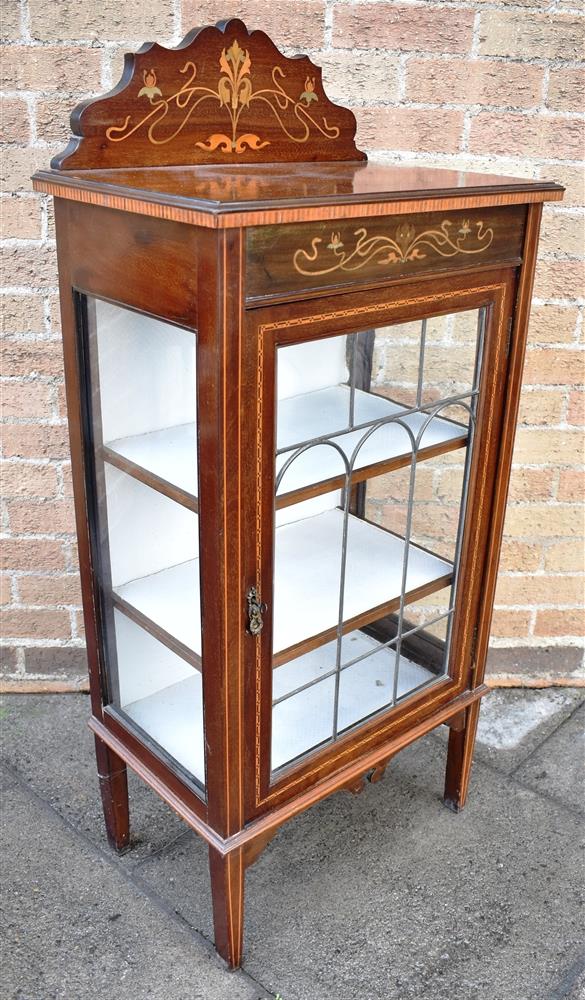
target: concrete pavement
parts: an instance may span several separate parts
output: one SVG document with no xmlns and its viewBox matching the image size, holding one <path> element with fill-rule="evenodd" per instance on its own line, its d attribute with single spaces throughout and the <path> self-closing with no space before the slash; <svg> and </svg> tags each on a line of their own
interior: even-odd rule
<svg viewBox="0 0 585 1000">
<path fill-rule="evenodd" d="M 247 875 L 245 960 L 242 971 L 231 974 L 213 952 L 206 846 L 152 793 L 131 776 L 130 783 L 133 849 L 120 859 L 108 850 L 103 827 L 90 734 L 85 724 L 89 709 L 86 695 L 5 695 L 0 708 L 2 747 L 2 846 L 4 891 L 2 997 L 23 1000 L 260 1000 L 280 995 L 283 1000 L 578 1000 L 585 995 L 582 898 L 584 881 L 579 841 L 583 833 L 584 690 L 550 689 L 541 691 L 505 690 L 495 692 L 484 702 L 470 798 L 465 812 L 455 816 L 440 803 L 445 756 L 445 731 L 432 734 L 395 758 L 382 781 L 356 797 L 341 792 L 285 825 Z"/>
</svg>

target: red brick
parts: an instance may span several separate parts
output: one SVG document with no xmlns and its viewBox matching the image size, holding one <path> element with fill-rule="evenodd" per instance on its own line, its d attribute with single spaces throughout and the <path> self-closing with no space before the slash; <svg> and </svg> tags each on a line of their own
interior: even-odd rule
<svg viewBox="0 0 585 1000">
<path fill-rule="evenodd" d="M 14 608 L 0 611 L 0 621 L 3 635 L 6 639 L 17 638 L 58 639 L 68 639 L 71 633 L 70 617 L 68 611 L 53 611 L 18 609 Z"/>
<path fill-rule="evenodd" d="M 501 576 L 498 580 L 495 603 L 501 606 L 510 605 L 557 604 L 573 605 L 580 602 L 583 597 L 583 577 L 579 574 L 571 575 L 567 574 L 557 575 L 533 575 L 527 576 Z"/>
<path fill-rule="evenodd" d="M 31 175 L 38 169 L 46 169 L 52 156 L 56 152 L 60 151 L 58 146 L 52 148 L 38 147 L 40 148 L 15 146 L 7 148 L 0 166 L 0 182 L 2 191 L 6 193 L 26 191 L 31 193 L 32 189 Z"/>
<path fill-rule="evenodd" d="M 27 605 L 50 606 L 68 605 L 77 607 L 81 605 L 81 596 L 80 581 L 77 573 L 57 576 L 26 575 L 18 578 L 19 602 Z"/>
<path fill-rule="evenodd" d="M 358 124 L 357 139 L 359 145 L 377 149 L 386 149 L 425 152 L 456 152 L 459 148 L 463 125 L 463 112 L 434 109 L 388 108 L 354 108 Z"/>
<path fill-rule="evenodd" d="M 577 59 L 581 58 L 583 35 L 582 22 L 580 18 L 560 15 L 556 13 L 549 15 L 521 12 L 505 12 L 493 10 L 481 12 L 479 48 L 482 55 L 494 55 L 508 58 Z"/>
<path fill-rule="evenodd" d="M 545 500 L 551 497 L 553 493 L 553 469 L 537 469 L 515 468 L 511 477 L 509 498 L 511 502 L 531 500 Z"/>
<path fill-rule="evenodd" d="M 583 515 L 581 509 L 574 505 L 554 504 L 548 503 L 532 503 L 525 506 L 512 505 L 508 508 L 506 516 L 506 532 L 510 537 L 540 539 L 554 537 L 563 538 L 579 536 L 583 529 Z"/>
<path fill-rule="evenodd" d="M 535 279 L 534 290 L 535 297 L 544 298 L 568 298 L 577 299 L 583 296 L 585 272 L 585 267 L 582 261 L 566 260 L 553 260 L 547 259 L 538 261 Z"/>
<path fill-rule="evenodd" d="M 7 246 L 2 251 L 2 259 L 1 263 L 5 283 L 14 286 L 31 286 L 35 288 L 54 287 L 58 285 L 56 253 L 53 247 L 48 246 Z"/>
<path fill-rule="evenodd" d="M 73 534 L 75 530 L 75 522 L 73 505 L 69 500 L 45 501 L 14 500 L 7 505 L 9 523 L 11 531 L 18 534 Z"/>
<path fill-rule="evenodd" d="M 51 497 L 56 495 L 58 491 L 58 483 L 56 467 L 48 464 L 38 465 L 24 462 L 13 461 L 1 463 L 1 471 L 2 491 L 5 497 Z"/>
<path fill-rule="evenodd" d="M 34 571 L 48 570 L 62 571 L 66 569 L 63 546 L 61 542 L 53 540 L 37 539 L 17 539 L 11 538 L 2 540 L 1 549 L 2 569 L 7 570 Z"/>
<path fill-rule="evenodd" d="M 585 424 L 585 395 L 583 390 L 576 390 L 570 393 L 567 417 L 567 422 L 572 425 L 579 426 Z"/>
<path fill-rule="evenodd" d="M 40 383 L 18 382 L 2 384 L 1 402 L 2 414 L 4 418 L 22 418 L 49 417 L 51 412 L 50 389 L 48 385 Z"/>
<path fill-rule="evenodd" d="M 582 123 L 578 120 L 549 115 L 522 115 L 511 113 L 481 112 L 472 119 L 469 147 L 471 152 L 486 154 L 490 153 L 508 156 L 559 157 L 560 153 L 563 159 L 580 159 L 582 155 Z"/>
<path fill-rule="evenodd" d="M 577 307 L 551 304 L 547 303 L 540 305 L 533 304 L 531 309 L 529 327 L 529 339 L 531 343 L 556 343 L 573 341 L 579 313 Z"/>
<path fill-rule="evenodd" d="M 534 632 L 536 636 L 565 637 L 577 637 L 582 638 L 585 627 L 585 616 L 582 608 L 567 610 L 541 610 L 537 612 Z"/>
<path fill-rule="evenodd" d="M 541 254 L 557 254 L 570 255 L 582 258 L 584 250 L 584 222 L 582 214 L 556 211 L 549 209 L 544 214 L 541 234 L 540 247 Z"/>
<path fill-rule="evenodd" d="M 138 0 L 125 0 L 121 8 L 119 0 L 103 0 L 99 3 L 80 3 L 76 0 L 59 0 L 58 4 L 50 0 L 29 0 L 31 37 L 44 41 L 94 39 L 100 42 L 119 39 L 135 39 L 140 42 L 153 36 L 162 42 L 168 44 L 174 27 L 174 5 L 172 0 L 157 0 L 155 4 Z"/>
<path fill-rule="evenodd" d="M 73 489 L 71 465 L 70 463 L 65 463 L 62 465 L 63 487 L 63 495 L 67 498 L 73 498 Z"/>
<path fill-rule="evenodd" d="M 68 545 L 70 555 L 68 565 L 67 567 L 68 571 L 75 572 L 79 572 L 79 556 L 77 543 L 73 542 Z"/>
<path fill-rule="evenodd" d="M 75 625 L 74 628 L 75 633 L 78 638 L 84 640 L 85 638 L 85 627 L 83 613 L 80 609 L 79 611 L 74 612 Z"/>
<path fill-rule="evenodd" d="M 71 134 L 70 121 L 70 115 L 79 100 L 69 96 L 53 95 L 49 97 L 40 97 L 36 99 L 35 107 L 36 130 L 38 139 L 44 142 L 59 142 L 63 144 L 67 143 Z M 83 97 L 89 97 L 89 94 L 83 94 Z"/>
<path fill-rule="evenodd" d="M 583 459 L 583 445 L 582 434 L 573 430 L 560 430 L 541 428 L 528 428 L 520 427 L 517 431 L 514 450 L 514 460 L 517 465 L 530 464 L 564 465 L 581 463 Z"/>
<path fill-rule="evenodd" d="M 42 295 L 25 293 L 16 295 L 9 294 L 1 296 L 0 303 L 2 314 L 2 328 L 5 333 L 40 333 L 44 331 L 44 307 Z"/>
<path fill-rule="evenodd" d="M 584 194 L 583 193 L 583 170 L 582 166 L 570 166 L 562 164 L 551 165 L 545 164 L 539 168 L 539 177 L 543 179 L 553 180 L 565 187 L 565 191 L 562 203 L 564 207 L 582 207 Z"/>
<path fill-rule="evenodd" d="M 583 502 L 585 499 L 585 473 L 580 470 L 561 470 L 560 474 L 557 497 L 558 501 L 568 501 Z"/>
<path fill-rule="evenodd" d="M 352 5 L 345 4 L 334 7 L 333 32 L 334 45 L 345 48 L 371 48 L 420 52 L 467 53 L 471 47 L 474 19 L 474 10 L 455 10 L 427 5 L 416 7 L 377 2 Z"/>
<path fill-rule="evenodd" d="M 47 227 L 47 238 L 54 240 L 56 237 L 56 233 L 54 211 L 55 206 L 53 198 L 47 195 L 43 195 L 46 205 Z"/>
<path fill-rule="evenodd" d="M 37 374 L 52 376 L 58 376 L 63 374 L 63 349 L 60 341 L 42 341 L 20 340 L 7 338 L 2 342 L 1 353 L 2 376 L 27 376 Z"/>
<path fill-rule="evenodd" d="M 505 537 L 503 541 L 500 564 L 500 571 L 527 572 L 534 571 L 540 568 L 542 557 L 542 547 L 534 543 L 528 543 Z"/>
<path fill-rule="evenodd" d="M 0 200 L 0 207 L 2 226 L 2 238 L 19 239 L 41 239 L 41 221 L 40 198 L 35 195 L 21 197 L 13 196 L 3 196 Z"/>
<path fill-rule="evenodd" d="M 0 577 L 0 604 L 5 605 L 12 603 L 12 593 L 11 576 L 3 573 Z"/>
<path fill-rule="evenodd" d="M 68 432 L 67 426 L 62 424 L 57 425 L 47 424 L 15 424 L 3 426 L 1 436 L 3 455 L 7 458 L 17 457 L 43 459 L 68 459 L 70 454 Z"/>
<path fill-rule="evenodd" d="M 57 405 L 57 410 L 59 418 L 66 419 L 68 415 L 67 412 L 66 395 L 65 384 L 61 384 L 56 387 Z"/>
<path fill-rule="evenodd" d="M 20 91 L 64 91 L 70 94 L 100 90 L 102 53 L 101 49 L 84 48 L 78 47 L 14 45 L 5 48 L 1 68 L 1 84 L 6 89 Z"/>
<path fill-rule="evenodd" d="M 557 69 L 551 68 L 550 73 L 547 101 L 548 108 L 559 111 L 582 111 L 585 100 L 585 79 L 582 69 Z"/>
<path fill-rule="evenodd" d="M 16 98 L 0 97 L 0 116 L 1 126 L 0 137 L 2 142 L 29 143 L 31 134 L 30 129 L 28 106 L 25 101 Z"/>
<path fill-rule="evenodd" d="M 572 572 L 578 572 L 583 573 L 585 570 L 585 547 L 580 539 L 576 538 L 574 540 L 559 542 L 548 544 L 545 550 L 545 569 L 549 571 Z"/>
<path fill-rule="evenodd" d="M 498 638 L 522 638 L 529 635 L 531 616 L 530 612 L 523 610 L 510 610 L 506 608 L 495 608 L 493 614 L 491 629 L 491 635 Z"/>
<path fill-rule="evenodd" d="M 24 650 L 26 675 L 37 675 L 49 680 L 59 678 L 60 680 L 71 679 L 77 688 L 79 680 L 84 680 L 87 672 L 87 655 L 85 650 L 79 646 L 52 646 L 29 646 Z"/>
<path fill-rule="evenodd" d="M 325 7 L 323 0 L 282 0 L 278 4 L 263 0 L 233 0 L 229 5 L 229 16 L 242 18 L 250 29 L 258 28 L 266 32 L 279 46 L 286 45 L 297 50 L 306 48 L 317 49 L 322 47 L 324 39 Z M 227 16 L 225 0 L 182 0 L 182 23 L 184 32 L 197 24 L 213 24 Z"/>
<path fill-rule="evenodd" d="M 53 334 L 60 333 L 61 331 L 61 321 L 60 304 L 58 295 L 49 295 L 50 321 L 50 329 Z"/>
<path fill-rule="evenodd" d="M 2 17 L 0 20 L 0 33 L 2 39 L 11 40 L 20 38 L 21 34 L 21 11 L 20 4 L 17 3 L 3 4 Z"/>
<path fill-rule="evenodd" d="M 406 95 L 408 99 L 417 102 L 452 103 L 497 105 L 524 108 L 540 104 L 544 71 L 542 67 L 477 60 L 440 60 L 411 58 L 406 66 Z"/>
<path fill-rule="evenodd" d="M 387 103 L 399 99 L 400 89 L 398 76 L 399 66 L 399 56 L 390 57 L 384 52 L 369 51 L 365 52 L 356 52 L 339 49 L 334 49 L 324 54 L 319 54 L 318 62 L 323 71 L 323 84 L 329 99 L 343 104 L 358 101 L 368 102 L 379 101 Z"/>
<path fill-rule="evenodd" d="M 549 426 L 559 424 L 563 416 L 565 401 L 565 392 L 552 390 L 526 390 L 522 393 L 520 402 L 519 423 L 526 425 L 540 425 Z"/>
<path fill-rule="evenodd" d="M 523 380 L 526 385 L 558 385 L 565 386 L 569 384 L 579 385 L 583 380 L 585 357 L 585 353 L 577 349 L 556 349 L 552 347 L 536 347 L 527 351 Z"/>
</svg>

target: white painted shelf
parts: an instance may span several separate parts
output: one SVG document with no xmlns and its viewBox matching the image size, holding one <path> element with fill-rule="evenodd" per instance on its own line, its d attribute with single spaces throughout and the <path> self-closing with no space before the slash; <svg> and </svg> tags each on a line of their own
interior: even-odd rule
<svg viewBox="0 0 585 1000">
<path fill-rule="evenodd" d="M 198 655 L 201 656 L 201 620 L 199 559 L 193 559 L 114 587 L 114 592 L 153 622 L 161 627 Z"/>
<path fill-rule="evenodd" d="M 205 763 L 201 675 L 194 671 L 189 677 L 159 690 L 148 696 L 124 706 L 124 712 L 131 718 L 157 743 L 189 772 L 197 778 L 201 783 L 205 782 L 204 767 Z"/>
<path fill-rule="evenodd" d="M 111 450 L 157 476 L 195 496 L 198 492 L 197 463 L 197 435 L 195 423 L 187 423 L 179 425 L 111 441 L 106 443 Z"/>
<path fill-rule="evenodd" d="M 339 686 L 338 732 L 341 732 L 373 714 L 391 705 L 396 665 L 396 651 L 386 648 L 381 650 L 376 640 L 360 631 L 354 631 L 344 637 L 342 645 L 342 664 L 367 653 L 372 654 L 340 671 Z M 273 706 L 272 727 L 272 770 L 276 769 L 331 738 L 333 734 L 335 675 L 317 682 Z M 273 671 L 273 700 L 277 699 L 311 681 L 315 681 L 335 668 L 336 642 L 331 642 L 297 658 Z M 437 678 L 432 672 L 402 656 L 399 665 L 397 699 Z"/>
<path fill-rule="evenodd" d="M 314 516 L 286 524 L 277 529 L 275 547 L 274 651 L 278 653 L 336 626 L 338 621 L 344 512 L 336 508 Z M 350 514 L 348 524 L 343 620 L 348 621 L 379 606 L 398 598 L 401 592 L 405 544 L 403 539 Z M 409 548 L 406 591 L 411 591 L 444 577 L 452 571 L 451 564 L 411 544 Z"/>
<path fill-rule="evenodd" d="M 336 508 L 278 527 L 275 536 L 275 590 L 273 604 L 269 596 L 263 595 L 273 608 L 274 624 L 274 652 L 279 653 L 337 626 L 339 607 L 339 590 L 343 533 L 343 512 Z M 400 597 L 405 546 L 403 540 L 350 514 L 348 521 L 346 577 L 343 618 L 347 621 Z M 199 579 L 199 561 L 194 559 L 115 587 L 115 592 L 132 606 L 196 653 L 201 654 L 201 633 Z M 445 577 L 452 569 L 451 564 L 415 546 L 410 544 L 406 590 L 411 591 Z"/>
<path fill-rule="evenodd" d="M 365 430 L 340 433 L 349 421 L 349 388 L 343 384 L 280 400 L 278 404 L 278 426 L 277 445 L 279 449 L 294 449 L 295 444 L 327 434 L 349 459 Z M 198 491 L 196 423 L 188 423 L 106 442 L 107 447 L 144 469 L 195 497 Z M 284 475 L 279 494 L 316 484 L 344 474 L 344 463 L 338 452 L 329 445 L 318 445 L 296 458 Z M 375 430 L 361 448 L 354 465 L 356 470 L 410 453 L 411 444 L 406 431 L 393 422 Z M 374 422 L 400 413 L 405 408 L 382 397 L 356 389 L 354 411 L 354 424 Z M 463 426 L 437 417 L 430 422 L 421 439 L 420 448 L 428 448 L 458 440 L 465 442 L 468 430 Z M 426 418 L 424 414 L 416 413 L 402 418 L 416 437 Z M 285 453 L 277 457 L 276 470 L 280 471 L 289 456 Z"/>
<path fill-rule="evenodd" d="M 200 675 L 196 672 L 182 680 L 125 706 L 124 711 L 168 753 L 200 781 L 204 783 L 204 742 Z M 332 737 L 335 679 L 331 677 L 320 681 L 274 706 L 272 730 L 272 769 L 277 769 Z M 343 670 L 340 675 L 338 728 L 342 731 L 390 705 L 392 700 L 396 656 L 394 652 L 384 649 Z M 274 671 L 274 698 L 306 682 L 328 672 L 335 666 L 335 643 L 330 643 L 299 658 Z M 431 672 L 401 656 L 399 669 L 398 698 L 436 678 Z M 375 640 L 358 631 L 346 637 L 349 652 L 356 657 L 376 647 Z"/>
<path fill-rule="evenodd" d="M 350 388 L 344 384 L 278 401 L 278 449 L 291 449 L 277 457 L 277 473 L 302 442 L 326 435 L 351 460 L 354 450 L 368 429 L 340 433 L 349 424 Z M 345 465 L 339 452 L 327 443 L 312 447 L 295 458 L 284 474 L 278 493 L 283 494 L 345 474 Z M 385 463 L 400 456 L 411 453 L 412 446 L 407 431 L 394 421 L 373 430 L 355 457 L 354 469 L 358 470 L 370 465 Z M 404 407 L 380 396 L 356 389 L 354 405 L 354 424 L 373 423 L 399 414 L 404 411 Z M 467 428 L 436 416 L 428 425 L 421 438 L 419 449 L 432 447 L 460 439 L 463 444 L 467 437 Z M 413 413 L 401 418 L 416 438 L 427 418 L 425 414 Z"/>
</svg>

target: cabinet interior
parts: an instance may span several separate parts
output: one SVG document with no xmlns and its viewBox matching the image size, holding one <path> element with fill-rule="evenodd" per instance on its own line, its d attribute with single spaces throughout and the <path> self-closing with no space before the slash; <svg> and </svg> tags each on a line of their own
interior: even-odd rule
<svg viewBox="0 0 585 1000">
<path fill-rule="evenodd" d="M 445 674 L 465 478 L 476 395 L 483 316 L 476 311 L 352 334 L 324 337 L 277 349 L 274 475 L 274 588 L 270 599 L 273 642 L 272 771 L 282 767 Z M 96 440 L 96 464 L 101 506 L 105 589 L 113 609 L 118 707 L 200 782 L 204 782 L 202 683 L 202 635 L 199 551 L 196 333 L 95 299 L 93 406 L 101 434 Z M 455 511 L 449 531 L 429 531 L 431 506 L 444 506 L 446 486 Z"/>
<path fill-rule="evenodd" d="M 148 43 L 125 57 L 123 77 L 113 91 L 76 106 L 69 145 L 32 179 L 34 190 L 54 196 L 68 411 L 92 708 L 91 720 L 108 841 L 119 852 L 130 847 L 127 765 L 204 839 L 208 848 L 216 950 L 235 969 L 242 963 L 245 873 L 283 822 L 337 789 L 361 790 L 366 779 L 377 781 L 399 748 L 445 723 L 449 728 L 444 804 L 458 812 L 466 803 L 485 664 L 543 202 L 562 200 L 563 188 L 551 182 L 401 164 L 370 163 L 356 144 L 356 115 L 330 100 L 311 56 L 286 57 L 266 34 L 233 18 L 191 31 L 175 48 Z"/>
</svg>

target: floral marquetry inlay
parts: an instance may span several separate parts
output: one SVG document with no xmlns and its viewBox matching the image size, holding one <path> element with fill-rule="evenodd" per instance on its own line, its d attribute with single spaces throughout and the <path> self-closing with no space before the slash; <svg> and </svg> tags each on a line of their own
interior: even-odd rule
<svg viewBox="0 0 585 1000">
<path fill-rule="evenodd" d="M 353 231 L 351 244 L 346 246 L 339 231 L 333 231 L 327 245 L 321 237 L 314 237 L 308 250 L 300 248 L 294 252 L 293 261 L 296 272 L 305 275 L 323 275 L 338 271 L 357 271 L 371 263 L 376 263 L 382 266 L 392 266 L 426 258 L 429 254 L 444 257 L 480 254 L 489 248 L 494 238 L 494 230 L 478 220 L 472 226 L 467 218 L 457 223 L 445 218 L 437 227 L 425 229 L 417 233 L 415 226 L 409 223 L 402 223 L 396 229 L 393 236 L 383 234 L 369 235 L 365 226 Z"/>
<path fill-rule="evenodd" d="M 250 32 L 240 20 L 235 20 L 192 32 L 177 49 L 167 50 L 155 43 L 128 57 L 122 81 L 108 96 L 79 106 L 71 118 L 76 136 L 64 154 L 53 161 L 53 167 L 83 167 L 93 151 L 92 165 L 113 166 L 135 164 L 139 166 L 229 162 L 273 162 L 311 160 L 360 160 L 365 157 L 354 147 L 355 119 L 352 113 L 331 103 L 323 91 L 320 71 L 306 56 L 288 60 L 262 31 Z"/>
<path fill-rule="evenodd" d="M 229 119 L 229 133 L 215 132 L 203 140 L 196 140 L 195 145 L 202 149 L 240 154 L 247 148 L 258 150 L 270 145 L 270 140 L 253 132 L 243 132 L 240 126 L 240 119 L 254 101 L 262 101 L 274 116 L 281 130 L 292 142 L 302 144 L 307 142 L 313 128 L 328 140 L 339 138 L 340 130 L 337 126 L 330 126 L 324 116 L 320 119 L 306 110 L 312 102 L 318 102 L 314 77 L 305 79 L 303 92 L 296 98 L 285 90 L 284 83 L 286 75 L 278 65 L 274 66 L 271 73 L 272 87 L 254 88 L 250 53 L 234 39 L 228 49 L 224 48 L 219 58 L 220 73 L 216 89 L 197 83 L 197 66 L 188 60 L 179 72 L 186 77 L 179 89 L 165 98 L 156 83 L 158 77 L 153 69 L 144 73 L 144 84 L 138 95 L 148 98 L 151 108 L 136 121 L 129 114 L 121 126 L 112 126 L 105 131 L 109 142 L 123 142 L 143 128 L 151 144 L 171 143 L 187 124 L 197 106 L 207 101 L 217 102 L 225 112 L 226 125 Z M 171 131 L 160 129 L 173 105 L 180 110 L 183 116 Z M 289 127 L 286 122 L 283 113 L 290 109 L 297 121 Z"/>
</svg>

